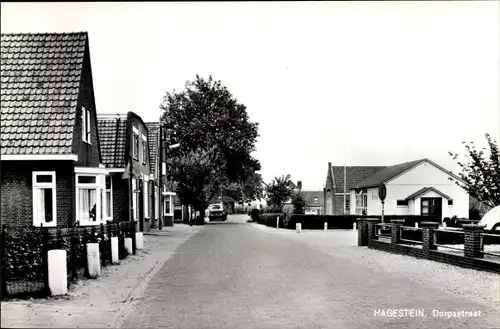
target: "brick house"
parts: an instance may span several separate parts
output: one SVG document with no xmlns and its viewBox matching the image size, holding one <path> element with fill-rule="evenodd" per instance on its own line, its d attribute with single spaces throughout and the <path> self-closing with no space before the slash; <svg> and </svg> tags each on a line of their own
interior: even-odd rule
<svg viewBox="0 0 500 329">
<path fill-rule="evenodd" d="M 104 210 L 106 206 L 104 195 L 107 171 L 101 163 L 89 46 L 88 33 L 1 34 L 1 207 L 3 224 L 15 226 L 26 226 L 69 227 L 75 225 L 96 225 L 105 221 Z"/>
<path fill-rule="evenodd" d="M 323 215 L 324 203 L 324 192 L 322 191 L 302 191 L 303 194 L 306 201 L 306 205 L 305 214 Z"/>
<path fill-rule="evenodd" d="M 108 210 L 109 220 L 118 221 L 128 221 L 133 220 L 137 222 L 137 230 L 142 231 L 149 231 L 151 225 L 152 201 L 150 190 L 150 154 L 148 140 L 149 133 L 147 127 L 140 116 L 132 112 L 125 114 L 101 114 L 97 115 L 102 158 L 110 177 L 106 187 L 109 193 L 107 197 L 112 200 Z"/>
<path fill-rule="evenodd" d="M 386 184 L 387 194 L 384 204 L 384 214 L 389 215 L 433 215 L 441 219 L 454 216 L 469 218 L 469 194 L 451 180 L 463 182 L 459 177 L 429 159 L 425 158 L 389 166 L 366 178 L 350 188 L 350 197 L 351 207 L 356 209 L 355 214 L 381 215 L 382 206 L 378 196 L 378 187 L 382 184 Z"/>
<path fill-rule="evenodd" d="M 154 205 L 152 215 L 153 220 L 154 218 L 154 226 L 158 228 L 158 221 L 161 221 L 162 226 L 172 226 L 174 222 L 174 206 L 175 188 L 173 184 L 167 180 L 166 169 L 166 156 L 165 149 L 161 147 L 160 125 L 159 122 L 147 122 L 146 124 L 149 133 L 150 159 L 150 169 L 152 182 L 150 185 L 150 192 L 152 197 L 152 201 Z"/>
<path fill-rule="evenodd" d="M 323 207 L 325 215 L 335 215 L 350 214 L 350 190 L 365 179 L 385 168 L 384 166 L 332 166 L 331 162 L 329 162 L 326 183 L 323 193 L 324 197 L 324 205 Z M 346 182 L 344 187 L 344 181 Z"/>
</svg>

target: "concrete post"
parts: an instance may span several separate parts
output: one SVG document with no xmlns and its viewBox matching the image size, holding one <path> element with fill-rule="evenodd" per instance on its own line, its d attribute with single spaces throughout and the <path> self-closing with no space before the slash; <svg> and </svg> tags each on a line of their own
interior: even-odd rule
<svg viewBox="0 0 500 329">
<path fill-rule="evenodd" d="M 112 264 L 116 264 L 119 263 L 119 244 L 118 237 L 111 237 L 111 248 Z"/>
<path fill-rule="evenodd" d="M 135 233 L 136 237 L 136 249 L 139 250 L 143 249 L 143 232 L 137 232 Z M 168 224 L 167 226 L 169 226 Z"/>
<path fill-rule="evenodd" d="M 435 222 L 421 222 L 420 225 L 422 228 L 422 246 L 423 250 L 427 251 L 432 250 L 437 250 L 437 246 L 435 245 L 434 236 L 434 231 L 439 227 L 439 223 Z"/>
<path fill-rule="evenodd" d="M 48 250 L 48 283 L 50 291 L 51 296 L 62 295 L 67 294 L 67 265 L 66 250 Z"/>
<path fill-rule="evenodd" d="M 328 229 L 328 223 L 326 222 L 324 222 L 324 230 L 327 231 Z"/>
<path fill-rule="evenodd" d="M 132 238 L 124 238 L 125 249 L 126 249 L 128 254 L 131 255 L 132 255 L 133 251 L 132 244 Z"/>
<path fill-rule="evenodd" d="M 277 216 L 276 219 L 276 228 L 279 228 L 279 216 Z"/>
<path fill-rule="evenodd" d="M 357 219 L 358 227 L 358 246 L 367 246 L 368 244 L 368 228 L 367 221 L 364 219 Z"/>
<path fill-rule="evenodd" d="M 94 278 L 100 276 L 101 268 L 100 257 L 99 248 L 99 244 L 97 243 L 89 243 L 86 245 L 87 251 L 87 264 L 89 277 Z"/>
<path fill-rule="evenodd" d="M 404 220 L 402 219 L 395 219 L 391 220 L 391 244 L 397 244 L 401 242 L 401 232 L 400 228 L 404 225 Z"/>
<path fill-rule="evenodd" d="M 380 220 L 375 218 L 369 218 L 368 220 L 367 218 L 368 232 L 368 246 L 372 244 L 371 243 L 372 241 L 377 239 L 375 234 L 377 229 L 377 228 L 376 224 L 380 222 Z"/>
<path fill-rule="evenodd" d="M 480 234 L 484 231 L 484 227 L 476 224 L 463 224 L 464 234 L 464 257 L 481 258 L 485 258 L 481 251 L 480 240 L 481 239 Z"/>
</svg>

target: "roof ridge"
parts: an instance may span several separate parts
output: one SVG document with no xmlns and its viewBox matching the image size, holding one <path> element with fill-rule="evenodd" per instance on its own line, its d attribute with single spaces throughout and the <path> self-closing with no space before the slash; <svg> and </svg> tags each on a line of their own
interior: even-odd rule
<svg viewBox="0 0 500 329">
<path fill-rule="evenodd" d="M 88 34 L 88 31 L 75 31 L 73 32 L 23 32 L 5 33 L 1 33 L 1 36 L 8 36 L 27 35 L 65 35 L 84 34 Z"/>
</svg>

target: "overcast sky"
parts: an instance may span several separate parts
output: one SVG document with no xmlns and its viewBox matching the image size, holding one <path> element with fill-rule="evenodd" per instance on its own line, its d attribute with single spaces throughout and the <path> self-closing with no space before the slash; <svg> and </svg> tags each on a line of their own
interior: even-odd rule
<svg viewBox="0 0 500 329">
<path fill-rule="evenodd" d="M 98 113 L 135 112 L 146 121 L 157 120 L 164 92 L 183 88 L 185 82 L 199 74 L 206 77 L 210 74 L 227 86 L 240 102 L 246 105 L 251 119 L 260 123 L 260 135 L 255 156 L 261 161 L 263 178 L 268 181 L 275 175 L 290 173 L 294 181 L 302 180 L 305 189 L 322 189 L 326 179 L 327 163 L 355 165 L 389 165 L 426 157 L 452 170 L 457 170 L 447 151 L 463 151 L 462 140 L 484 143 L 487 131 L 499 140 L 500 131 L 499 2 L 483 2 L 414 2 L 391 2 L 201 3 L 1 3 L 1 33 L 26 32 L 60 32 L 87 31 L 89 35 L 93 78 Z M 347 144 L 347 157 L 343 151 Z"/>
</svg>

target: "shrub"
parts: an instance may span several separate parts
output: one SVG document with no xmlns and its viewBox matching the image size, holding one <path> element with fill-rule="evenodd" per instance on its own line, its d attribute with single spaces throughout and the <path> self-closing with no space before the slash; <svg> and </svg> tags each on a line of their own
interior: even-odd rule
<svg viewBox="0 0 500 329">
<path fill-rule="evenodd" d="M 255 208 L 253 209 L 252 209 L 250 213 L 251 219 L 251 220 L 255 222 L 258 221 L 260 211 L 258 211 L 260 210 Z"/>
<path fill-rule="evenodd" d="M 267 226 L 276 228 L 276 224 L 277 222 L 276 218 L 279 217 L 279 226 L 280 228 L 284 228 L 286 224 L 285 221 L 285 215 L 282 213 L 268 213 L 266 214 L 260 214 L 258 217 L 258 223 Z"/>
</svg>

